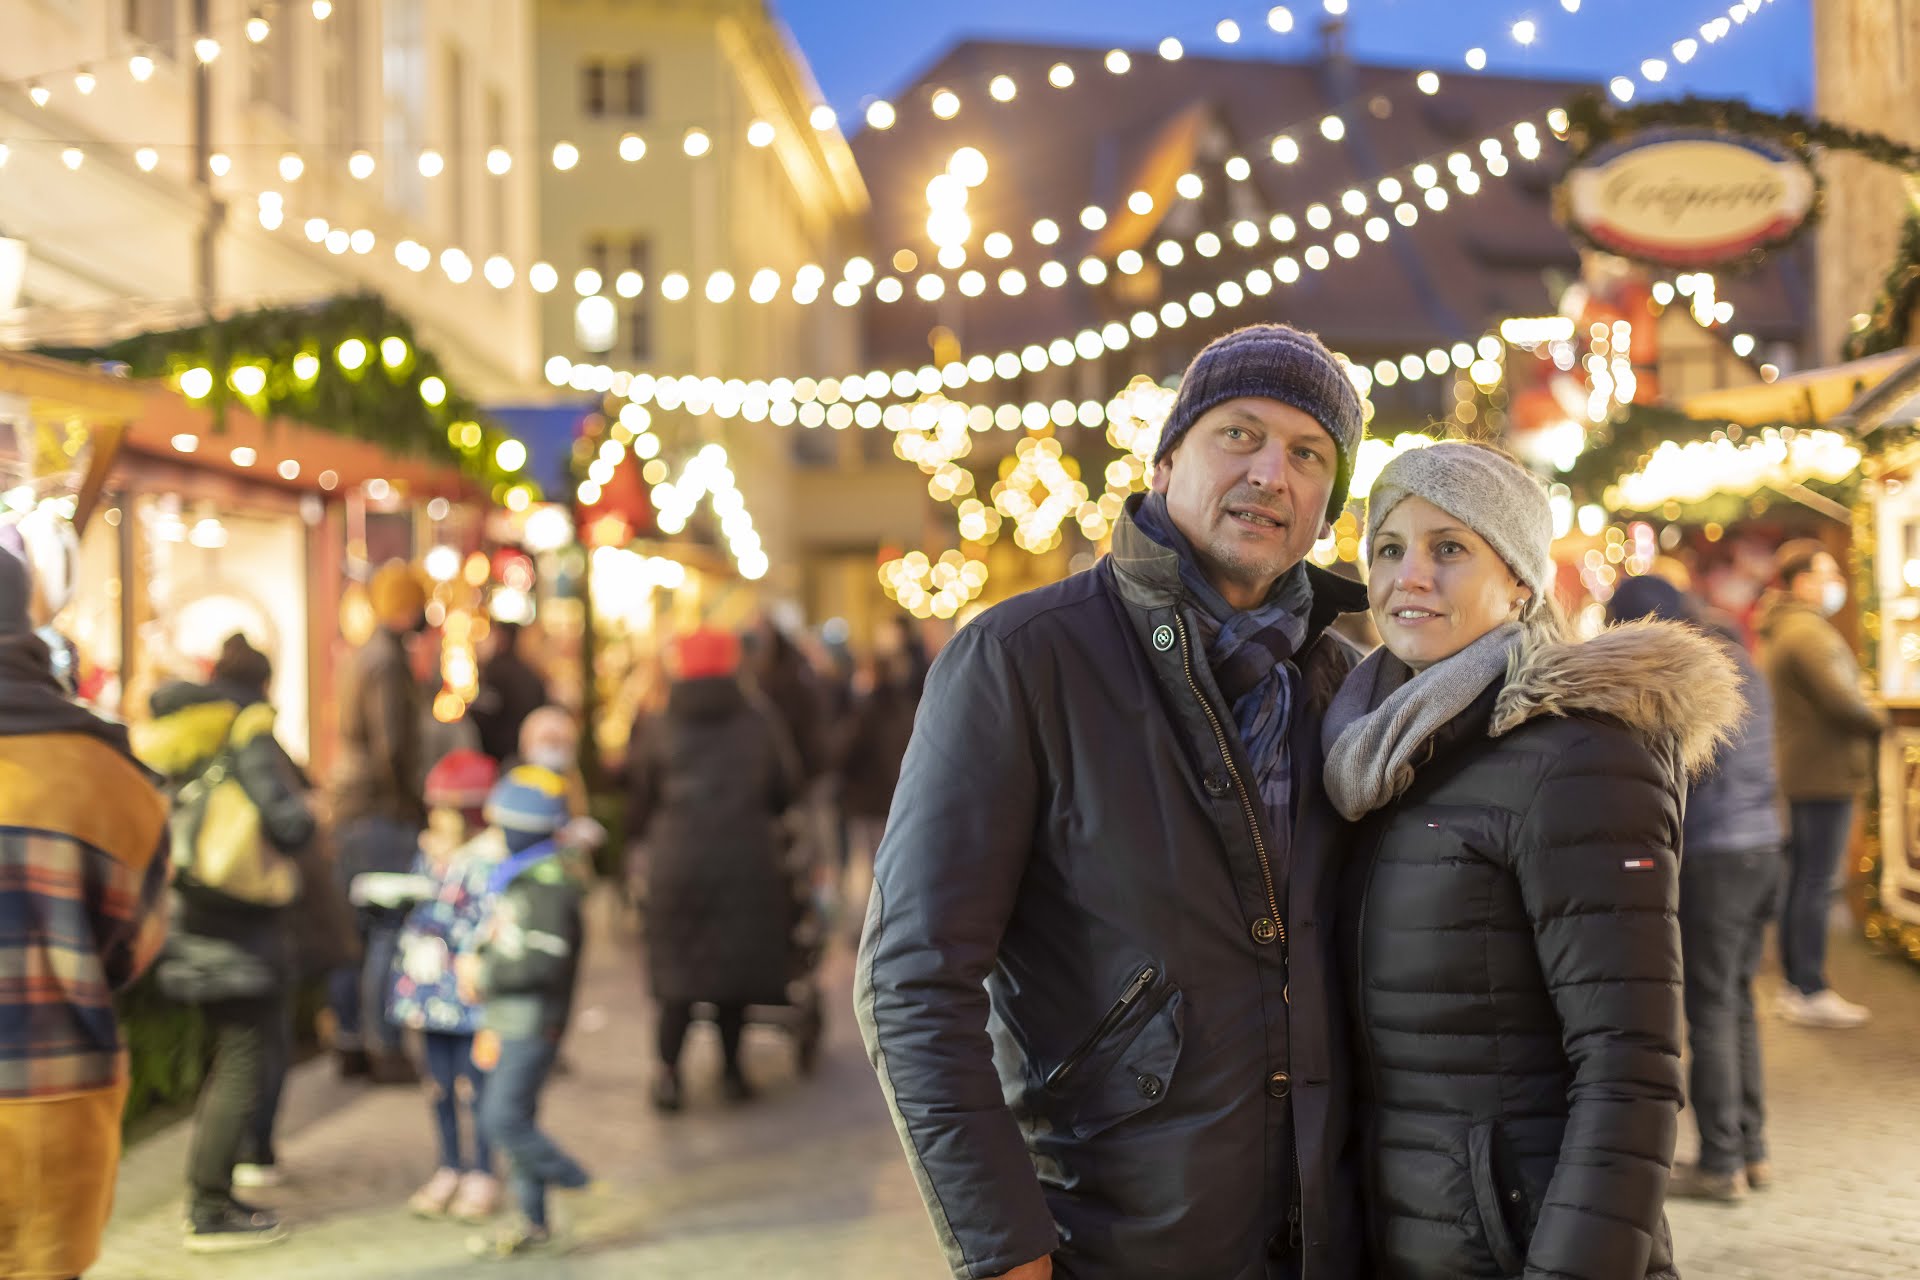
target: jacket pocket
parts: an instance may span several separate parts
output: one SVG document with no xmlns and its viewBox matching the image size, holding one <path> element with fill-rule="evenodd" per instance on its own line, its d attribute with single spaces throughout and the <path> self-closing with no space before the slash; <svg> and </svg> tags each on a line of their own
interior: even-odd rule
<svg viewBox="0 0 1920 1280">
<path fill-rule="evenodd" d="M 1055 1117 L 1078 1138 L 1087 1139 L 1159 1104 L 1171 1086 L 1181 1047 L 1182 997 L 1158 965 L 1149 964 L 1138 970 L 1100 1020 L 1046 1077 L 1046 1090 L 1055 1101 Z"/>
<path fill-rule="evenodd" d="M 1469 1170 L 1475 1204 L 1486 1241 L 1495 1263 L 1504 1275 L 1521 1275 L 1525 1269 L 1525 1254 L 1514 1236 L 1505 1213 L 1505 1205 L 1510 1200 L 1518 1204 L 1523 1194 L 1518 1190 L 1501 1191 L 1495 1171 L 1494 1148 L 1497 1130 L 1497 1122 L 1487 1121 L 1473 1126 L 1468 1135 Z"/>
</svg>

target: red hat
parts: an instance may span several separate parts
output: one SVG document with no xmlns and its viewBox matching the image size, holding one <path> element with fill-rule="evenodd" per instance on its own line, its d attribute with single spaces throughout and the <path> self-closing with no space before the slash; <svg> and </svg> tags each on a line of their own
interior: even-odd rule
<svg viewBox="0 0 1920 1280">
<path fill-rule="evenodd" d="M 680 680 L 690 680 L 735 675 L 740 665 L 741 649 L 739 638 L 731 631 L 702 627 L 681 635 L 673 641 L 673 655 Z"/>
<path fill-rule="evenodd" d="M 428 772 L 425 783 L 425 799 L 429 807 L 473 811 L 480 811 L 497 779 L 498 769 L 496 763 L 483 753 L 468 749 L 457 749 L 444 757 Z"/>
</svg>

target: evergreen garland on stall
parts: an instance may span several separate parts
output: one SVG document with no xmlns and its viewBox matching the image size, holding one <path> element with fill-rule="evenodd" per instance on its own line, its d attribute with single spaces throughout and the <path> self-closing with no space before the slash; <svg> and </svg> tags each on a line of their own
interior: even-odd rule
<svg viewBox="0 0 1920 1280">
<path fill-rule="evenodd" d="M 1920 305 L 1920 211 L 1910 211 L 1904 225 L 1895 259 L 1884 280 L 1865 327 L 1850 334 L 1842 344 L 1847 359 L 1859 359 L 1910 345 L 1913 316 Z"/>
<path fill-rule="evenodd" d="M 496 455 L 507 434 L 489 423 L 479 407 L 454 391 L 436 355 L 418 345 L 412 325 L 376 294 L 360 294 L 308 305 L 250 311 L 197 326 L 137 335 L 98 349 L 48 351 L 64 358 L 122 363 L 134 377 L 168 379 L 211 409 L 218 425 L 226 403 L 237 403 L 267 422 L 282 418 L 375 445 L 395 455 L 421 458 L 454 466 L 484 486 L 497 502 L 516 484 L 534 488 L 518 471 L 500 468 Z M 204 395 L 194 396 L 182 376 L 196 370 L 208 371 L 212 383 Z M 241 389 L 252 381 L 233 377 L 249 365 L 265 373 L 255 392 Z"/>
</svg>

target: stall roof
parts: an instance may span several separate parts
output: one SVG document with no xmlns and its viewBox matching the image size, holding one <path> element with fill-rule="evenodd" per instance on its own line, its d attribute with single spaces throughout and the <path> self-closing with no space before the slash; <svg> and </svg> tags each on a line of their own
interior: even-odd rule
<svg viewBox="0 0 1920 1280">
<path fill-rule="evenodd" d="M 62 414 L 83 413 L 104 421 L 126 421 L 140 415 L 146 399 L 143 388 L 127 378 L 56 358 L 11 351 L 0 351 L 0 393 L 27 398 L 34 413 Z"/>
<path fill-rule="evenodd" d="M 1681 407 L 1692 418 L 1721 419 L 1747 426 L 1804 422 L 1827 423 L 1843 415 L 1863 396 L 1914 361 L 1916 353 L 1908 348 L 1838 365 L 1809 370 L 1768 383 L 1703 393 L 1682 400 Z"/>
</svg>

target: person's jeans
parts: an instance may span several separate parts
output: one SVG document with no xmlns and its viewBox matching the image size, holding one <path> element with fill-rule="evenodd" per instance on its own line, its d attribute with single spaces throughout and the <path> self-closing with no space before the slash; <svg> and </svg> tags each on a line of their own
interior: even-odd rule
<svg viewBox="0 0 1920 1280">
<path fill-rule="evenodd" d="M 337 970 L 329 977 L 329 1002 L 336 1020 L 336 1047 L 345 1050 L 362 1049 L 390 1056 L 399 1054 L 399 1029 L 386 1018 L 387 993 L 405 912 L 366 907 L 355 912 L 355 926 L 362 945 L 362 959 L 357 966 Z M 413 864 L 420 832 L 396 820 L 370 816 L 353 820 L 342 827 L 336 841 L 339 853 L 334 864 L 341 894 L 345 897 L 355 876 L 364 872 L 406 873 Z"/>
<path fill-rule="evenodd" d="M 267 1038 L 280 1003 L 277 996 L 255 1000 L 222 1002 L 201 1006 L 214 1045 L 213 1061 L 203 1086 L 190 1148 L 188 1169 L 192 1209 L 198 1213 L 216 1210 L 232 1198 L 232 1170 L 243 1143 L 249 1139 L 260 1099 Z"/>
<path fill-rule="evenodd" d="M 557 1042 L 542 1035 L 525 1038 L 503 1039 L 480 1108 L 480 1125 L 493 1145 L 506 1154 L 510 1185 L 527 1221 L 537 1229 L 547 1227 L 546 1194 L 549 1187 L 576 1189 L 587 1185 L 590 1175 L 536 1126 L 539 1097 L 557 1054 Z"/>
<path fill-rule="evenodd" d="M 480 1119 L 488 1074 L 476 1068 L 472 1057 L 473 1035 L 427 1031 L 423 1036 L 426 1071 L 438 1137 L 440 1167 L 465 1172 L 492 1173 L 492 1152 Z M 467 1086 L 466 1105 L 473 1131 L 473 1158 L 470 1164 L 463 1159 L 460 1119 L 461 1102 L 460 1085 L 463 1080 Z"/>
<path fill-rule="evenodd" d="M 671 1072 L 677 1070 L 686 1037 L 693 1020 L 693 1004 L 685 1001 L 665 1001 L 660 1005 L 658 1031 L 658 1048 L 662 1064 Z M 742 1072 L 740 1055 L 746 1016 L 746 1005 L 728 1005 L 716 1006 L 716 1023 L 721 1037 L 725 1067 L 727 1074 L 737 1076 Z"/>
<path fill-rule="evenodd" d="M 1766 1159 L 1764 1085 L 1751 982 L 1760 965 L 1766 927 L 1773 915 L 1783 868 L 1780 850 L 1768 848 L 1744 852 L 1689 854 L 1681 861 L 1679 917 L 1683 948 L 1684 1000 L 1692 1054 L 1689 1095 L 1700 1137 L 1699 1167 L 1705 1173 L 1724 1176 Z"/>
<path fill-rule="evenodd" d="M 1854 802 L 1849 798 L 1793 801 L 1790 806 L 1789 860 L 1780 914 L 1779 941 L 1782 965 L 1788 983 L 1804 995 L 1812 996 L 1826 989 L 1825 969 L 1831 897 L 1835 875 L 1851 832 Z"/>
<path fill-rule="evenodd" d="M 290 992 L 276 1000 L 263 1029 L 260 1097 L 251 1129 L 240 1146 L 239 1162 L 269 1167 L 277 1163 L 274 1133 L 286 1075 L 291 1066 L 294 1049 L 293 1005 Z"/>
</svg>

